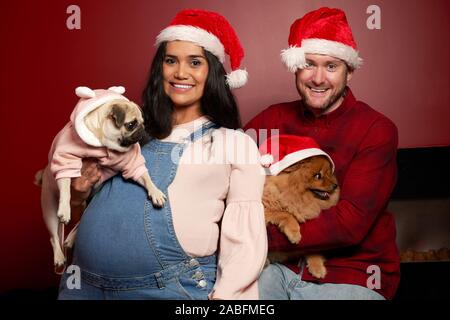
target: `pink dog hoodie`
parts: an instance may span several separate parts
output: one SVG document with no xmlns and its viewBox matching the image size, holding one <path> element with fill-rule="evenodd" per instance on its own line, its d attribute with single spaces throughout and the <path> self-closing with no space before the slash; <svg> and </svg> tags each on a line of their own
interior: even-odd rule
<svg viewBox="0 0 450 320">
<path fill-rule="evenodd" d="M 105 103 L 116 99 L 129 101 L 126 97 L 122 95 L 126 90 L 122 87 L 112 87 L 107 90 L 92 90 L 86 87 L 78 87 L 75 92 L 80 99 L 71 115 L 69 123 L 58 133 L 53 142 L 49 154 L 50 171 L 55 180 L 66 177 L 72 178 L 81 176 L 82 158 L 90 157 L 98 159 L 102 176 L 100 180 L 100 183 L 122 171 L 123 178 L 137 180 L 147 171 L 145 164 L 145 160 L 141 153 L 140 147 L 138 143 L 133 144 L 127 152 L 120 152 L 104 147 L 94 134 L 85 125 L 84 119 L 89 113 Z"/>
</svg>

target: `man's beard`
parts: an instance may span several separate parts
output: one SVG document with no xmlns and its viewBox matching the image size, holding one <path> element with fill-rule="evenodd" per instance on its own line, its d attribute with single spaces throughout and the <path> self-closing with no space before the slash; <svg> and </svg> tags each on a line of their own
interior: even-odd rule
<svg viewBox="0 0 450 320">
<path fill-rule="evenodd" d="M 313 106 L 309 103 L 306 92 L 303 92 L 303 90 L 299 90 L 299 93 L 302 99 L 302 101 L 304 105 L 307 109 L 311 111 L 316 110 L 321 110 L 322 115 L 323 114 L 333 106 L 341 97 L 345 96 L 346 88 L 346 84 L 344 84 L 340 90 L 333 95 L 319 107 Z M 306 89 L 304 90 L 308 90 L 310 89 Z"/>
</svg>

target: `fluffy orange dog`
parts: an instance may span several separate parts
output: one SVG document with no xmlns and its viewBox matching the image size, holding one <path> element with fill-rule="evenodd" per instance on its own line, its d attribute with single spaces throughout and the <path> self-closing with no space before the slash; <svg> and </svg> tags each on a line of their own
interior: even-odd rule
<svg viewBox="0 0 450 320">
<path fill-rule="evenodd" d="M 334 165 L 330 157 L 320 149 L 316 143 L 310 138 L 285 135 L 272 137 L 268 142 L 272 155 L 277 148 L 280 161 L 270 166 L 266 171 L 268 175 L 264 186 L 263 201 L 266 223 L 271 223 L 277 226 L 287 237 L 292 243 L 297 244 L 301 240 L 300 223 L 317 217 L 322 210 L 330 208 L 338 203 L 339 195 L 339 187 L 334 173 Z M 319 254 L 306 255 L 307 267 L 311 274 L 317 278 L 324 278 L 326 274 L 325 258 Z M 299 252 L 268 252 L 268 259 L 272 262 L 285 262 L 292 259 L 300 258 Z M 263 145 L 261 153 L 266 153 L 267 147 Z M 273 144 L 275 138 L 278 142 Z"/>
</svg>

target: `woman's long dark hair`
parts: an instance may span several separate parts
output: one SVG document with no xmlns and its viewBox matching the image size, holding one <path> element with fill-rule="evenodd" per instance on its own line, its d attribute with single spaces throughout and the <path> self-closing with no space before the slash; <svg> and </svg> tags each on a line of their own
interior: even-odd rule
<svg viewBox="0 0 450 320">
<path fill-rule="evenodd" d="M 173 103 L 164 91 L 163 82 L 163 66 L 166 50 L 166 42 L 162 42 L 159 46 L 152 62 L 148 81 L 143 93 L 143 111 L 145 127 L 147 132 L 151 137 L 155 137 L 161 139 L 167 137 L 172 132 L 172 117 L 174 109 Z M 216 56 L 206 50 L 204 50 L 209 69 L 203 96 L 201 99 L 201 109 L 202 113 L 219 126 L 233 129 L 237 129 L 242 127 L 239 111 L 234 97 L 229 87 L 226 82 L 226 73 L 222 64 Z"/>
</svg>

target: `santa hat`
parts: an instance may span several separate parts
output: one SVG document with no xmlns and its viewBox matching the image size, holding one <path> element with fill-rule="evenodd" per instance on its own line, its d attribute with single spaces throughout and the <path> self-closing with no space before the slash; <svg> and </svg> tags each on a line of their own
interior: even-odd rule
<svg viewBox="0 0 450 320">
<path fill-rule="evenodd" d="M 166 41 L 182 40 L 192 42 L 202 47 L 216 56 L 222 64 L 225 60 L 225 53 L 229 55 L 232 72 L 228 73 L 226 80 L 230 88 L 238 88 L 244 86 L 247 82 L 248 78 L 248 74 L 246 70 L 239 69 L 242 60 L 244 56 L 244 52 L 239 40 L 234 30 L 227 20 L 222 16 L 216 13 L 208 11 L 195 9 L 181 10 L 171 22 L 168 27 L 162 30 L 156 38 L 156 46 Z"/>
<path fill-rule="evenodd" d="M 296 20 L 291 26 L 288 42 L 289 48 L 281 51 L 281 59 L 291 72 L 296 72 L 297 69 L 303 69 L 306 65 L 305 54 L 319 54 L 332 56 L 340 59 L 344 61 L 353 69 L 359 68 L 362 63 L 362 59 L 359 56 L 355 42 L 344 12 L 339 9 L 324 7 L 308 13 L 301 18 Z"/>
<path fill-rule="evenodd" d="M 261 164 L 266 167 L 266 175 L 277 175 L 282 171 L 292 165 L 300 161 L 314 156 L 318 156 L 322 155 L 328 158 L 334 172 L 334 164 L 330 156 L 321 149 L 314 139 L 306 137 L 291 135 L 276 135 L 271 137 L 261 144 L 259 150 L 261 154 Z"/>
<path fill-rule="evenodd" d="M 87 144 L 95 147 L 99 147 L 103 146 L 99 140 L 86 126 L 84 119 L 89 113 L 105 103 L 114 100 L 120 100 L 129 101 L 126 97 L 122 95 L 125 91 L 125 88 L 121 86 L 117 86 L 111 87 L 106 90 L 100 89 L 93 90 L 84 86 L 76 87 L 75 93 L 80 99 L 71 115 L 70 119 L 75 128 L 75 130 L 82 140 Z"/>
</svg>

